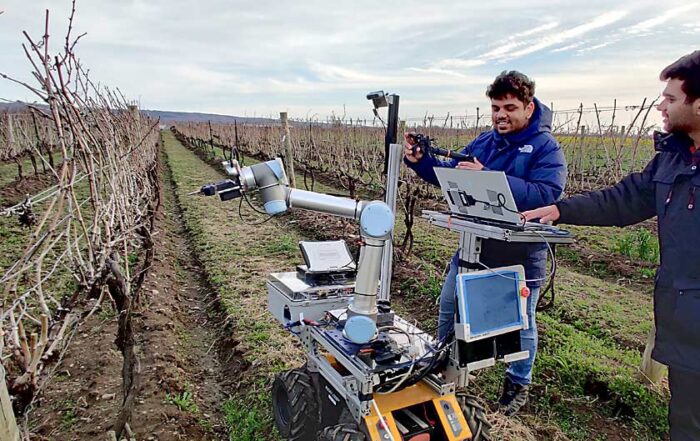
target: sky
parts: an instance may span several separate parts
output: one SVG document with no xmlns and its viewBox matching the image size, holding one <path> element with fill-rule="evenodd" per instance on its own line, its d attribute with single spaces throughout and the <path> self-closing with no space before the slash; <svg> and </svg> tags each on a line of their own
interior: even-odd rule
<svg viewBox="0 0 700 441">
<path fill-rule="evenodd" d="M 94 81 L 119 89 L 146 109 L 218 113 L 241 116 L 275 116 L 286 110 L 292 118 L 325 118 L 329 115 L 372 119 L 371 108 L 365 94 L 378 89 L 401 95 L 400 117 L 409 119 L 430 115 L 471 115 L 489 108 L 485 87 L 503 70 L 517 69 L 536 81 L 536 97 L 558 109 L 612 105 L 615 99 L 620 109 L 656 98 L 664 87 L 658 78 L 660 70 L 683 55 L 700 48 L 700 1 L 670 0 L 505 1 L 501 0 L 477 1 L 339 1 L 203 0 L 78 0 L 73 35 L 86 32 L 75 50 Z M 5 0 L 0 9 L 0 72 L 31 83 L 31 67 L 21 47 L 24 29 L 37 40 L 42 36 L 45 10 L 49 8 L 53 49 L 63 45 L 71 5 L 69 0 Z M 0 100 L 34 100 L 30 93 L 0 78 Z"/>
</svg>

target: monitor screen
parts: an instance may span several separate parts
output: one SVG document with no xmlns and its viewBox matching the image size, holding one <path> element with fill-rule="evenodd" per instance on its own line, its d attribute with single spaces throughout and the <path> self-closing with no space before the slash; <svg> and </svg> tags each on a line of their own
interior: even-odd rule
<svg viewBox="0 0 700 441">
<path fill-rule="evenodd" d="M 469 272 L 458 276 L 460 303 L 460 309 L 461 323 L 468 324 L 471 336 L 483 335 L 521 324 L 522 320 L 520 309 L 519 273 L 515 271 L 496 271 L 492 273 L 469 276 Z"/>
</svg>

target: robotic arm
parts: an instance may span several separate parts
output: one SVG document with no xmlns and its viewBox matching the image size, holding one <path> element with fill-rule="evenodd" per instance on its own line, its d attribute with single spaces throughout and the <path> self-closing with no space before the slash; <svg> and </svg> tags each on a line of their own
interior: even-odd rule
<svg viewBox="0 0 700 441">
<path fill-rule="evenodd" d="M 218 194 L 223 201 L 240 197 L 245 193 L 258 190 L 262 197 L 265 211 L 271 216 L 281 214 L 292 208 L 296 208 L 353 219 L 359 222 L 363 243 L 360 250 L 354 299 L 347 312 L 347 320 L 343 331 L 346 338 L 355 343 L 362 344 L 370 341 L 377 335 L 377 295 L 384 249 L 387 242 L 391 237 L 394 224 L 394 215 L 389 206 L 383 201 L 359 201 L 289 187 L 282 160 L 278 158 L 273 160 L 241 168 L 235 160 L 223 162 L 227 172 L 233 178 L 216 183 L 203 186 L 196 194 L 211 196 Z"/>
</svg>

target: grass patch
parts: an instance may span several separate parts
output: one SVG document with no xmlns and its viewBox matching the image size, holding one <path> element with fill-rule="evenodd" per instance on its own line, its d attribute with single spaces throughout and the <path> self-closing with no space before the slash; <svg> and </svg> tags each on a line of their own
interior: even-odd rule
<svg viewBox="0 0 700 441">
<path fill-rule="evenodd" d="M 600 401 L 599 410 L 611 417 L 624 417 L 634 422 L 639 428 L 639 439 L 660 439 L 668 429 L 666 417 L 667 413 L 668 397 L 644 385 L 637 376 L 637 368 L 641 359 L 637 351 L 625 350 L 609 343 L 578 331 L 574 326 L 562 323 L 544 313 L 537 317 L 542 326 L 541 341 L 535 368 L 534 376 L 542 381 L 553 384 L 568 396 L 589 397 Z"/>
<path fill-rule="evenodd" d="M 659 263 L 659 259 L 660 255 L 659 246 L 657 239 L 652 233 L 644 229 L 638 229 L 638 230 L 626 232 L 614 238 L 614 250 L 625 257 L 637 259 L 647 262 L 654 263 Z"/>
<path fill-rule="evenodd" d="M 4 162 L 0 164 L 0 187 L 3 187 L 17 181 L 18 177 L 18 170 L 16 162 Z M 35 175 L 31 160 L 28 156 L 21 161 L 23 172 L 23 176 L 27 178 Z M 55 166 L 57 169 L 62 160 L 62 154 L 59 152 L 53 152 L 52 154 Z M 44 171 L 41 164 L 41 159 L 37 156 L 36 160 L 38 169 L 40 173 Z"/>
<path fill-rule="evenodd" d="M 67 399 L 59 402 L 58 404 L 59 408 L 58 412 L 60 415 L 60 425 L 62 429 L 68 431 L 75 425 L 78 420 L 78 416 L 75 409 L 76 405 L 75 401 L 71 399 Z"/>
<path fill-rule="evenodd" d="M 189 345 L 191 342 L 191 335 L 188 331 L 187 329 L 178 329 L 177 334 L 178 338 L 183 345 Z"/>
<path fill-rule="evenodd" d="M 429 271 L 426 279 L 410 277 L 401 282 L 401 290 L 403 294 L 410 298 L 420 298 L 422 297 L 430 299 L 434 301 L 439 298 L 444 280 L 444 276 L 434 271 Z"/>
<path fill-rule="evenodd" d="M 177 142 L 170 132 L 164 132 L 165 152 L 186 228 L 193 242 L 195 253 L 205 269 L 208 281 L 220 297 L 222 304 L 230 318 L 231 332 L 240 343 L 238 347 L 246 363 L 255 367 L 245 371 L 236 397 L 224 404 L 231 440 L 272 440 L 272 420 L 267 402 L 271 380 L 275 373 L 302 362 L 302 353 L 289 333 L 283 330 L 266 310 L 266 295 L 265 278 L 270 271 L 293 271 L 300 258 L 297 244 L 301 237 L 286 230 L 286 218 L 273 219 L 263 224 L 251 225 L 238 219 L 238 201 L 223 203 L 217 198 L 192 197 L 186 194 L 206 183 L 220 180 L 222 176 Z M 248 212 L 245 218 L 254 221 L 258 216 L 245 207 Z M 257 399 L 248 396 L 253 390 Z"/>
<path fill-rule="evenodd" d="M 107 321 L 111 320 L 116 317 L 116 312 L 112 306 L 109 302 L 105 302 L 100 305 L 99 311 L 97 316 L 100 321 Z"/>
<path fill-rule="evenodd" d="M 235 398 L 226 402 L 223 407 L 226 422 L 229 427 L 233 427 L 236 429 L 229 434 L 229 441 L 246 441 L 273 440 L 278 440 L 280 437 L 270 433 L 270 426 L 272 426 L 272 418 L 269 411 L 270 406 L 269 395 L 265 394 L 259 394 L 241 398 Z"/>
<path fill-rule="evenodd" d="M 74 426 L 78 419 L 77 415 L 74 409 L 67 409 L 62 413 L 61 420 L 61 427 L 65 430 L 70 430 Z"/>
<path fill-rule="evenodd" d="M 198 407 L 194 399 L 193 393 L 188 390 L 182 392 L 177 394 L 166 394 L 165 403 L 173 405 L 177 407 L 182 411 L 193 413 L 198 413 Z"/>
<path fill-rule="evenodd" d="M 263 251 L 267 254 L 272 256 L 280 254 L 290 258 L 298 255 L 299 251 L 298 240 L 292 236 L 286 235 L 282 235 L 281 237 L 273 238 L 263 246 Z"/>
</svg>

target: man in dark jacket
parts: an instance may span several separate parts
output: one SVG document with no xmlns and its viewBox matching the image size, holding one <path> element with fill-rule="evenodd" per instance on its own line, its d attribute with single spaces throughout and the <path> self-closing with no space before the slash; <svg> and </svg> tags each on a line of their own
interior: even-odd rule
<svg viewBox="0 0 700 441">
<path fill-rule="evenodd" d="M 570 198 L 553 205 L 524 213 L 528 219 L 581 225 L 626 226 L 657 216 L 661 261 L 655 278 L 654 305 L 656 328 L 656 339 L 652 358 L 669 366 L 669 382 L 671 393 L 669 417 L 672 441 L 700 440 L 700 319 L 700 207 L 696 207 L 696 198 L 700 196 L 700 51 L 695 51 L 665 68 L 659 77 L 666 83 L 662 102 L 657 106 L 663 117 L 665 133 L 655 133 L 654 141 L 657 154 L 642 172 L 631 174 L 613 187 Z"/>
<path fill-rule="evenodd" d="M 552 112 L 534 97 L 534 83 L 524 74 L 514 71 L 503 71 L 488 88 L 486 94 L 491 99 L 493 130 L 482 133 L 462 151 L 474 156 L 474 162 L 442 161 L 430 155 L 426 155 L 409 143 L 410 133 L 406 138 L 404 162 L 423 179 L 435 185 L 439 185 L 433 167 L 452 167 L 474 170 L 495 170 L 504 171 L 519 210 L 528 210 L 555 202 L 563 192 L 567 173 L 564 155 L 551 133 Z M 507 415 L 515 414 L 527 401 L 528 391 L 532 378 L 532 369 L 537 349 L 537 330 L 535 320 L 535 311 L 540 289 L 545 279 L 546 271 L 547 250 L 544 244 L 515 244 L 486 240 L 482 242 L 481 263 L 489 268 L 519 264 L 524 266 L 531 294 L 528 300 L 529 329 L 521 332 L 522 348 L 531 352 L 528 359 L 512 363 L 509 367 L 504 382 L 504 389 L 499 401 L 500 410 Z M 456 278 L 458 273 L 459 257 L 457 252 L 452 260 L 441 292 L 438 337 L 443 340 L 453 331 L 456 302 Z"/>
</svg>

